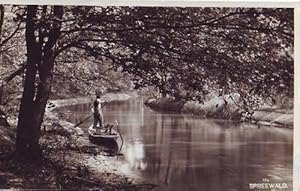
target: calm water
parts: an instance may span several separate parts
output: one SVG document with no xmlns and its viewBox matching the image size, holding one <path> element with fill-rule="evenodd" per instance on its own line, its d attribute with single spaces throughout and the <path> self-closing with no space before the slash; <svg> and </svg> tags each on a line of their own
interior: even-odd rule
<svg viewBox="0 0 300 191">
<path fill-rule="evenodd" d="M 272 182 L 287 183 L 289 188 L 285 190 L 292 190 L 292 179 L 293 131 L 289 129 L 262 127 L 258 129 L 255 125 L 238 124 L 221 120 L 214 120 L 200 119 L 191 115 L 173 114 L 159 113 L 144 107 L 142 99 L 136 99 L 127 101 L 111 103 L 104 108 L 104 117 L 106 122 L 114 122 L 114 120 L 118 120 L 124 140 L 124 144 L 122 150 L 123 156 L 117 160 L 121 161 L 123 170 L 149 182 L 160 185 L 154 190 L 165 191 L 181 191 L 185 190 L 194 191 L 202 190 L 209 191 L 240 191 L 249 190 L 249 183 L 261 183 L 263 178 L 267 178 Z M 69 121 L 77 123 L 90 114 L 89 104 L 66 107 L 62 109 Z M 92 122 L 91 120 L 81 125 L 82 128 L 87 128 Z"/>
</svg>

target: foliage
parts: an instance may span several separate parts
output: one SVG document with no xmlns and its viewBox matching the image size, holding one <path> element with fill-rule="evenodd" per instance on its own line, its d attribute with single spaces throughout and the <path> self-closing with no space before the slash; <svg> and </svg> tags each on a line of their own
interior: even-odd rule
<svg viewBox="0 0 300 191">
<path fill-rule="evenodd" d="M 203 101 L 206 94 L 212 91 L 220 91 L 221 95 L 233 92 L 239 92 L 244 101 L 243 105 L 250 106 L 252 102 L 261 102 L 261 98 L 269 98 L 279 94 L 293 96 L 293 10 L 276 8 L 208 8 L 190 7 L 186 8 L 172 7 L 105 7 L 65 6 L 63 17 L 60 21 L 62 25 L 62 34 L 57 44 L 55 76 L 54 81 L 58 83 L 66 81 L 73 84 L 81 84 L 75 94 L 83 90 L 87 92 L 93 92 L 95 86 L 105 89 L 110 86 L 116 86 L 120 89 L 130 88 L 130 83 L 122 83 L 123 76 L 121 71 L 132 75 L 125 77 L 129 82 L 131 77 L 137 89 L 150 86 L 156 86 L 164 96 L 169 96 L 183 101 L 192 100 Z M 50 15 L 40 16 L 39 27 L 45 27 L 52 24 L 55 18 Z M 20 19 L 26 16 L 26 7 L 20 5 L 16 12 L 16 17 Z M 39 6 L 38 14 L 43 15 L 44 6 Z M 116 85 L 115 80 L 121 81 Z M 17 58 L 15 55 L 9 58 Z"/>
<path fill-rule="evenodd" d="M 66 38 L 60 40 L 62 51 L 70 47 L 74 47 L 84 50 L 81 54 L 87 56 L 91 56 L 97 59 L 108 59 L 114 64 L 116 68 L 135 76 L 134 81 L 136 88 L 151 86 L 157 86 L 163 95 L 167 95 L 180 100 L 197 100 L 201 102 L 207 94 L 215 89 L 220 90 L 221 95 L 232 92 L 239 92 L 244 101 L 242 104 L 246 107 L 253 106 L 262 98 L 267 98 L 276 94 L 293 95 L 293 9 L 235 8 L 202 8 L 120 7 L 68 7 L 64 10 L 71 13 L 65 18 L 70 22 L 62 31 Z"/>
<path fill-rule="evenodd" d="M 19 68 L 23 66 L 25 55 L 24 27 L 22 23 L 16 20 L 17 15 L 14 12 L 18 10 L 17 7 L 6 5 L 7 6 L 1 5 L 1 18 L 3 18 L 0 23 L 0 106 L 6 113 L 11 115 L 16 112 L 18 103 L 18 99 L 17 98 L 21 89 L 20 85 L 22 84 L 22 77 L 17 75 L 20 75 L 21 73 L 16 72 Z"/>
<path fill-rule="evenodd" d="M 112 64 L 106 61 L 98 61 L 94 59 L 88 58 L 82 58 L 77 52 L 78 50 L 70 49 L 66 54 L 62 54 L 58 57 L 56 62 L 56 66 L 54 70 L 54 81 L 52 93 L 53 93 L 52 99 L 57 96 L 65 98 L 70 96 L 70 93 L 74 95 L 75 97 L 79 95 L 94 95 L 99 89 L 103 92 L 122 91 L 126 91 L 131 89 L 131 85 L 130 76 L 123 73 L 119 71 L 114 71 Z M 59 87 L 65 86 L 64 91 Z"/>
</svg>

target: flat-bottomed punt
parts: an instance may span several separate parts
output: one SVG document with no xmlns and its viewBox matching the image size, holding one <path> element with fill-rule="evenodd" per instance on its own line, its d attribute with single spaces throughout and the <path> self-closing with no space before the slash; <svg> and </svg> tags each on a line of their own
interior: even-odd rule
<svg viewBox="0 0 300 191">
<path fill-rule="evenodd" d="M 89 137 L 92 141 L 110 141 L 115 140 L 119 137 L 119 133 L 115 130 L 113 129 L 113 125 L 110 125 L 108 124 L 103 127 L 105 128 L 98 128 L 100 127 L 94 128 L 92 124 L 88 129 Z M 111 130 L 110 128 L 111 126 Z"/>
</svg>

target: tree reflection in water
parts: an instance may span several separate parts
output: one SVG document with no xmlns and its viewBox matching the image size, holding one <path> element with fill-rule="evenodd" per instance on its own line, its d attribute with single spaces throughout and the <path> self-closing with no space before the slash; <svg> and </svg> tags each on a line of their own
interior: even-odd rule
<svg viewBox="0 0 300 191">
<path fill-rule="evenodd" d="M 142 98 L 128 101 L 111 103 L 104 110 L 105 120 L 110 121 L 118 119 L 124 140 L 122 163 L 122 168 L 126 169 L 127 173 L 131 173 L 141 177 L 147 181 L 161 185 L 155 190 L 168 190 L 177 191 L 187 190 L 191 191 L 196 190 L 216 191 L 223 190 L 249 190 L 249 183 L 260 182 L 264 178 L 268 178 L 274 182 L 286 182 L 291 190 L 292 188 L 293 131 L 289 129 L 267 128 L 263 127 L 259 129 L 255 126 L 244 124 L 238 124 L 231 122 L 220 120 L 214 120 L 202 119 L 188 115 L 165 113 L 159 113 L 144 107 Z M 82 106 L 83 110 L 80 111 L 83 119 L 90 111 L 83 111 L 87 108 Z"/>
</svg>

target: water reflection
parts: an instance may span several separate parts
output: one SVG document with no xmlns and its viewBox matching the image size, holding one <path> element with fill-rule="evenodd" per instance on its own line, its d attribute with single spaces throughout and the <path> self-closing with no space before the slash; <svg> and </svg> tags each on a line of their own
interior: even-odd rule
<svg viewBox="0 0 300 191">
<path fill-rule="evenodd" d="M 207 120 L 187 115 L 160 113 L 144 108 L 142 99 L 137 99 L 124 102 L 117 102 L 109 104 L 104 110 L 105 120 L 111 122 L 117 119 L 120 125 L 121 131 L 125 141 L 122 151 L 124 154 L 122 168 L 129 173 L 136 174 L 146 180 L 161 185 L 155 190 L 213 190 L 217 191 L 222 190 L 249 190 L 248 183 L 259 182 L 264 178 L 268 178 L 272 181 L 277 182 L 284 182 L 288 184 L 290 190 L 292 190 L 292 129 L 266 128 L 263 127 L 259 129 L 255 126 L 234 123 L 221 120 Z M 88 106 L 67 107 L 66 110 L 71 111 L 76 114 L 69 116 L 70 120 L 76 123 L 85 118 L 90 112 Z M 92 122 L 90 120 L 89 123 L 85 123 L 86 127 Z"/>
</svg>

